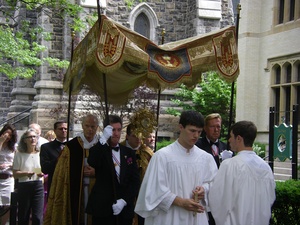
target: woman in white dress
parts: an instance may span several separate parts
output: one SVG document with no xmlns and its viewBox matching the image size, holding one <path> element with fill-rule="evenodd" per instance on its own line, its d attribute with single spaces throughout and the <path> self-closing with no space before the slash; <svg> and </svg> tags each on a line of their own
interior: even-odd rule
<svg viewBox="0 0 300 225">
<path fill-rule="evenodd" d="M 31 128 L 22 135 L 18 145 L 18 150 L 15 154 L 13 165 L 13 174 L 15 178 L 19 180 L 17 188 L 18 196 L 18 224 L 26 225 L 29 224 L 30 216 L 30 212 L 32 216 L 32 225 L 41 225 L 43 221 L 44 190 L 42 180 L 44 174 L 41 172 L 40 159 L 40 154 L 39 149 L 37 145 L 38 137 L 37 131 Z"/>
<path fill-rule="evenodd" d="M 15 129 L 11 124 L 7 124 L 0 130 L 0 205 L 2 214 L 1 219 L 1 224 L 6 224 L 8 220 L 9 216 L 9 212 L 11 192 L 15 191 L 14 190 L 14 181 L 12 169 L 14 155 L 15 149 L 15 145 L 17 141 L 17 134 Z"/>
</svg>

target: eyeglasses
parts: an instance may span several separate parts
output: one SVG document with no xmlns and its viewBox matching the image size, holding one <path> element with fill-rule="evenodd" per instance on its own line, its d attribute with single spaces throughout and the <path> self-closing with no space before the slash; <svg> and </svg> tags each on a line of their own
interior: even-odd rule
<svg viewBox="0 0 300 225">
<path fill-rule="evenodd" d="M 67 128 L 56 128 L 59 130 L 67 130 Z"/>
<path fill-rule="evenodd" d="M 30 139 L 36 139 L 38 137 L 36 136 L 27 136 L 26 139 L 32 138 Z"/>
</svg>

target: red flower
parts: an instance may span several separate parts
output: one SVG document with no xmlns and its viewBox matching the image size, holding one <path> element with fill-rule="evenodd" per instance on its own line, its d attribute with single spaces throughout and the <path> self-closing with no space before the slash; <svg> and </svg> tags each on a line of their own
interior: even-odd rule
<svg viewBox="0 0 300 225">
<path fill-rule="evenodd" d="M 132 158 L 133 157 L 129 157 L 128 159 L 127 157 L 127 164 L 129 165 L 133 163 Z"/>
</svg>

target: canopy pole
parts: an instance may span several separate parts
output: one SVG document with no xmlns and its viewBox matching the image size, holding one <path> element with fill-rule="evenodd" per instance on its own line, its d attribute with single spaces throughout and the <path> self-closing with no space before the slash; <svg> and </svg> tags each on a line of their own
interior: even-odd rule
<svg viewBox="0 0 300 225">
<path fill-rule="evenodd" d="M 107 86 L 106 79 L 106 75 L 107 74 L 103 73 L 103 87 L 104 91 L 105 109 L 105 123 L 108 124 L 109 124 L 109 114 L 108 103 Z M 113 163 L 111 163 L 112 167 L 111 171 L 112 179 L 113 192 L 114 200 L 115 204 L 117 201 L 116 186 L 114 178 L 115 174 L 115 169 L 113 165 Z M 101 33 L 101 8 L 99 2 L 101 0 L 97 0 L 97 7 L 98 15 L 99 27 Z M 110 138 L 108 141 L 109 147 L 111 152 L 112 151 L 112 147 L 110 143 Z M 119 224 L 119 220 L 117 215 L 116 219 L 116 223 L 117 225 Z M 103 128 L 104 130 L 104 127 Z"/>
<path fill-rule="evenodd" d="M 155 142 L 154 151 L 156 151 L 157 140 L 158 134 L 159 117 L 160 111 L 160 105 L 161 91 L 161 87 L 159 87 L 158 93 L 157 108 L 157 128 L 155 132 Z M 164 44 L 164 39 L 165 35 L 166 31 L 165 33 L 165 28 L 163 28 L 161 33 L 162 35 L 162 44 Z"/>
<path fill-rule="evenodd" d="M 156 114 L 157 119 L 156 117 L 157 123 L 157 127 L 155 133 L 155 138 L 154 153 L 156 150 L 157 141 L 158 133 L 159 117 L 160 105 L 161 89 L 162 88 L 159 88 L 158 93 L 157 108 L 157 116 Z"/>
<path fill-rule="evenodd" d="M 73 84 L 72 80 L 71 80 L 69 88 L 68 100 L 68 104 L 67 121 L 67 142 L 69 139 L 70 118 L 71 102 L 72 85 Z M 71 49 L 71 53 L 70 68 L 72 68 L 73 55 L 74 49 L 74 44 L 75 34 L 73 30 L 71 36 L 72 36 Z"/>
<path fill-rule="evenodd" d="M 102 0 L 96 0 L 97 2 L 97 10 L 99 25 L 99 29 L 101 25 L 101 10 L 100 1 Z"/>
<path fill-rule="evenodd" d="M 230 129 L 233 122 L 233 113 L 234 95 L 234 89 L 235 81 L 233 81 L 231 87 L 231 94 L 230 107 L 229 122 L 228 127 L 227 144 L 227 149 L 231 149 L 230 148 L 229 144 L 230 146 L 228 139 L 229 141 L 230 135 Z M 239 26 L 240 12 L 241 8 L 241 4 L 238 4 L 237 7 L 237 16 L 236 27 L 236 31 L 235 36 L 236 34 L 236 40 L 237 50 L 238 48 L 238 38 Z"/>
<path fill-rule="evenodd" d="M 72 83 L 71 81 L 69 88 L 68 104 L 68 109 L 67 124 L 67 139 L 66 139 L 68 142 L 69 138 L 69 130 L 70 124 L 69 126 L 70 122 L 70 117 L 71 101 L 71 95 L 72 87 Z"/>
<path fill-rule="evenodd" d="M 103 86 L 104 90 L 105 106 L 105 119 L 107 123 L 108 124 L 109 124 L 108 117 L 109 113 L 108 115 L 108 103 L 107 90 L 106 79 L 106 75 L 107 74 L 103 73 L 103 80 L 104 88 Z M 98 15 L 99 29 L 101 33 L 101 11 L 100 0 L 96 0 L 97 2 L 97 13 Z"/>
<path fill-rule="evenodd" d="M 104 92 L 105 108 L 105 116 L 106 124 L 109 124 L 109 120 L 108 115 L 109 117 L 108 101 L 107 88 L 106 78 L 106 75 L 107 74 L 103 73 L 103 84 Z"/>
</svg>

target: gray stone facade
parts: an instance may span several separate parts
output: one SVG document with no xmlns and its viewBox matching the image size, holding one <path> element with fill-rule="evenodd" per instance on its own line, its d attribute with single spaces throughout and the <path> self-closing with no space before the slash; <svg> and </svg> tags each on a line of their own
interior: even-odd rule
<svg viewBox="0 0 300 225">
<path fill-rule="evenodd" d="M 12 100 L 13 100 L 12 94 L 11 94 L 13 87 L 13 81 L 9 79 L 5 76 L 0 76 L 0 91 L 1 97 L 0 95 L 1 100 L 0 111 L 0 115 L 1 119 L 6 119 L 6 115 L 9 108 Z"/>
<path fill-rule="evenodd" d="M 162 30 L 165 29 L 165 43 L 172 42 L 212 31 L 234 23 L 234 18 L 231 0 L 189 0 L 185 1 L 179 0 L 171 0 L 159 1 L 153 0 L 140 3 L 138 0 L 130 7 L 124 1 L 116 0 L 107 0 L 103 13 L 114 20 L 132 29 L 134 21 L 137 15 L 142 12 L 147 16 L 150 22 L 150 36 L 151 40 L 158 44 L 161 44 L 162 36 Z M 29 113 L 29 120 L 25 121 L 20 126 L 26 127 L 28 123 L 35 122 L 40 124 L 44 132 L 52 128 L 53 123 L 59 119 L 66 119 L 67 116 L 66 111 L 68 103 L 68 95 L 63 92 L 62 86 L 63 76 L 65 71 L 52 68 L 46 65 L 37 68 L 37 75 L 31 79 L 24 79 L 18 78 L 12 81 L 7 79 L 4 75 L 0 75 L 0 94 L 1 98 L 0 109 L 0 122 L 17 114 L 27 108 L 32 108 Z M 37 24 L 52 34 L 52 41 L 47 41 L 40 38 L 39 42 L 48 47 L 48 51 L 44 52 L 40 57 L 45 57 L 50 56 L 69 60 L 71 53 L 71 32 L 68 24 L 68 20 L 49 16 L 50 12 L 46 13 L 27 11 L 24 9 L 19 13 L 31 20 L 33 24 Z M 96 7 L 85 7 L 83 13 L 79 16 L 83 18 L 96 11 Z M 161 136 L 169 135 L 174 137 L 176 135 L 170 135 L 170 129 L 174 132 L 174 128 L 169 128 L 165 127 L 161 129 Z M 81 39 L 85 33 L 77 34 Z M 174 120 L 169 118 L 167 124 Z M 166 120 L 160 122 L 164 124 Z"/>
</svg>

